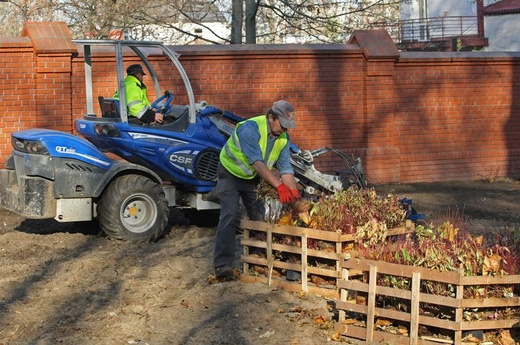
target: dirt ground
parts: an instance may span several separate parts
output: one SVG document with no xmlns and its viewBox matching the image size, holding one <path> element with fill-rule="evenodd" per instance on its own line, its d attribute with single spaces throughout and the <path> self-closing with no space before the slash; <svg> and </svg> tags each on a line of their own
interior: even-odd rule
<svg viewBox="0 0 520 345">
<path fill-rule="evenodd" d="M 237 281 L 209 284 L 208 279 L 212 273 L 212 255 L 216 216 L 205 214 L 194 214 L 187 218 L 175 211 L 172 215 L 167 234 L 155 243 L 138 245 L 111 240 L 87 227 L 58 223 L 51 220 L 39 221 L 25 220 L 0 208 L 0 345 L 17 344 L 229 344 L 237 345 L 274 344 L 316 344 L 335 343 L 329 339 L 334 332 L 334 311 L 326 307 L 332 302 L 313 294 L 291 293 L 262 284 Z M 425 214 L 427 221 L 455 215 L 464 216 L 474 232 L 498 231 L 505 226 L 520 226 L 520 182 L 510 180 L 501 180 L 493 182 L 485 181 L 384 185 L 374 186 L 377 192 L 412 199 L 416 212 Z M 356 340 L 343 338 L 343 343 L 358 344 Z M 332 320 L 319 323 L 315 320 Z"/>
</svg>

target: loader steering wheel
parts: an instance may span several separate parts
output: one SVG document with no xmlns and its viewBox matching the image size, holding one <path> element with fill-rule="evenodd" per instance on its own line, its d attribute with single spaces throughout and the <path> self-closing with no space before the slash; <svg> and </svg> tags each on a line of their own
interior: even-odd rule
<svg viewBox="0 0 520 345">
<path fill-rule="evenodd" d="M 165 115 L 169 113 L 171 109 L 171 103 L 173 99 L 174 94 L 170 91 L 166 90 L 163 95 L 152 103 L 152 108 L 157 109 L 161 114 Z"/>
</svg>

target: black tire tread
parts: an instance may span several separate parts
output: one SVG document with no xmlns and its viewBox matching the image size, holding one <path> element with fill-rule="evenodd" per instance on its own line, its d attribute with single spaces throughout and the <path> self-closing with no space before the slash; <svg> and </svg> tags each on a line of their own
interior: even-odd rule
<svg viewBox="0 0 520 345">
<path fill-rule="evenodd" d="M 106 188 L 98 205 L 98 218 L 101 229 L 111 238 L 119 240 L 126 240 L 132 242 L 148 242 L 156 240 L 162 233 L 167 225 L 169 214 L 169 210 L 163 189 L 159 185 L 149 178 L 141 175 L 126 175 L 117 178 Z M 143 233 L 134 233 L 124 228 L 119 219 L 119 211 L 123 199 L 135 192 L 145 193 L 152 196 L 153 200 L 157 201 L 158 215 L 154 225 L 147 231 Z"/>
</svg>

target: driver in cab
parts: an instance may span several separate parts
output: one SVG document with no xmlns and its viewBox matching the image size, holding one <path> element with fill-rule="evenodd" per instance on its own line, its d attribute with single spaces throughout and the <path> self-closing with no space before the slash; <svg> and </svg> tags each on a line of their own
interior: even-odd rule
<svg viewBox="0 0 520 345">
<path fill-rule="evenodd" d="M 125 93 L 128 112 L 130 116 L 136 117 L 146 124 L 153 124 L 157 123 L 162 124 L 164 120 L 163 114 L 152 108 L 147 93 L 147 88 L 143 81 L 143 77 L 145 75 L 143 68 L 140 64 L 134 64 L 127 67 L 126 71 L 127 75 L 125 78 Z M 114 99 L 119 99 L 118 91 L 116 91 L 114 95 Z"/>
</svg>

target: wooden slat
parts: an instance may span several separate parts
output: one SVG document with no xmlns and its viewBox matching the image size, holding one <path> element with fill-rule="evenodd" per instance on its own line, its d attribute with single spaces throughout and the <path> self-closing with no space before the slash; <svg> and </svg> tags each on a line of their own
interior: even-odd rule
<svg viewBox="0 0 520 345">
<path fill-rule="evenodd" d="M 340 289 L 342 290 L 338 290 L 340 294 L 339 297 L 339 302 L 344 301 L 346 302 L 348 297 L 348 291 L 345 289 Z M 349 279 L 349 271 L 345 269 L 341 269 L 341 278 L 338 282 L 338 283 Z M 339 310 L 339 320 L 340 322 L 345 319 L 346 315 L 345 311 L 340 309 L 336 306 L 337 310 Z"/>
<path fill-rule="evenodd" d="M 307 273 L 310 274 L 320 275 L 337 279 L 338 277 L 339 279 L 339 272 L 333 269 L 327 269 L 311 266 L 307 266 L 306 269 Z M 334 283 L 336 284 L 336 280 Z M 302 275 L 303 277 L 303 272 Z"/>
<path fill-rule="evenodd" d="M 411 300 L 411 308 L 410 312 L 411 316 L 410 327 L 410 345 L 416 345 L 418 340 L 419 320 L 418 321 L 419 315 L 420 289 L 420 282 L 421 278 L 419 272 L 415 272 L 412 277 Z"/>
<path fill-rule="evenodd" d="M 435 304 L 451 307 L 460 307 L 461 303 L 455 298 L 433 295 L 424 293 L 420 293 L 420 301 Z M 376 291 L 377 295 L 382 295 L 390 297 L 402 298 L 403 299 L 411 300 L 411 291 L 393 288 L 391 287 L 377 286 Z M 364 292 L 368 292 L 368 284 L 357 281 L 356 280 L 346 281 L 342 279 L 337 283 L 338 289 L 344 289 L 357 291 Z"/>
<path fill-rule="evenodd" d="M 323 251 L 312 249 L 307 249 L 307 255 L 310 257 L 316 257 L 326 259 L 335 260 L 339 262 L 342 259 L 347 259 L 351 257 L 351 253 L 343 253 L 339 254 L 334 252 Z M 273 243 L 271 248 L 275 251 L 278 251 L 290 253 L 297 254 L 301 255 L 303 250 L 299 247 L 288 245 Z M 267 242 L 256 239 L 241 239 L 241 244 L 244 246 L 266 249 L 267 247 Z"/>
<path fill-rule="evenodd" d="M 292 292 L 301 292 L 301 284 L 293 282 L 286 281 L 285 278 L 273 278 L 271 286 L 284 289 L 284 290 Z M 308 285 L 308 292 L 319 295 L 329 298 L 336 299 L 338 298 L 338 291 L 335 289 L 330 289 L 324 288 L 317 286 L 312 285 Z M 247 283 L 255 283 L 257 282 L 267 284 L 268 282 L 268 278 L 264 276 L 258 276 L 246 275 L 242 274 L 240 277 L 240 281 Z"/>
<path fill-rule="evenodd" d="M 465 286 L 472 285 L 491 285 L 514 284 L 520 284 L 520 275 L 506 275 L 502 276 L 465 276 L 461 278 L 460 284 Z"/>
<path fill-rule="evenodd" d="M 456 308 L 455 311 L 455 321 L 457 325 L 461 325 L 460 324 L 463 320 L 463 309 L 461 308 Z M 463 293 L 464 289 L 462 285 L 460 285 L 460 284 L 456 286 L 456 296 L 455 296 L 457 300 L 462 300 L 464 297 Z M 455 330 L 454 335 L 454 340 L 456 344 L 460 344 L 462 340 L 462 332 L 459 327 Z"/>
<path fill-rule="evenodd" d="M 378 317 L 381 317 L 389 319 L 402 321 L 407 322 L 411 322 L 411 317 L 410 313 L 406 312 L 404 312 L 393 309 L 376 308 L 375 311 Z"/>
<path fill-rule="evenodd" d="M 370 269 L 367 266 L 377 264 L 379 273 L 390 274 L 408 277 L 412 276 L 413 272 L 420 272 L 423 280 L 429 280 L 450 283 L 450 284 L 467 286 L 474 285 L 495 285 L 516 284 L 520 284 L 520 275 L 488 276 L 463 276 L 463 274 L 455 272 L 442 272 L 435 270 L 419 267 L 402 265 L 379 261 L 360 259 L 347 259 L 342 261 L 342 267 L 349 269 L 356 268 L 363 269 L 367 271 Z"/>
<path fill-rule="evenodd" d="M 368 292 L 368 284 L 360 282 L 360 281 L 342 281 L 338 283 L 338 287 L 344 288 L 348 290 L 351 290 L 364 292 Z"/>
<path fill-rule="evenodd" d="M 379 331 L 374 331 L 374 340 L 383 344 L 406 344 L 409 340 L 407 336 L 391 334 L 391 333 Z M 365 336 L 366 330 L 362 327 L 357 326 L 353 325 L 341 325 L 340 330 L 341 334 L 363 340 L 367 340 Z M 437 342 L 429 341 L 424 339 L 418 339 L 417 345 L 438 345 L 441 343 Z"/>
<path fill-rule="evenodd" d="M 335 306 L 339 309 L 345 310 L 346 311 L 355 312 L 367 315 L 367 306 L 353 303 L 349 303 L 342 301 L 337 301 Z"/>
<path fill-rule="evenodd" d="M 305 228 L 294 226 L 273 224 L 259 221 L 242 220 L 240 225 L 244 228 L 261 231 L 266 231 L 270 229 L 279 234 L 291 235 L 296 236 L 301 236 L 305 233 L 310 237 L 315 239 L 334 242 L 343 241 L 352 241 L 355 239 L 354 235 L 343 235 L 336 232 L 307 228 Z"/>
<path fill-rule="evenodd" d="M 342 324 L 338 327 L 340 328 L 340 333 L 347 336 L 359 339 L 366 340 L 366 330 L 365 328 L 352 325 L 348 325 Z"/>
<path fill-rule="evenodd" d="M 259 248 L 265 249 L 267 248 L 267 244 L 265 241 L 261 241 L 257 239 L 250 239 L 242 238 L 241 240 L 241 244 L 245 246 Z"/>
<path fill-rule="evenodd" d="M 473 321 L 467 321 L 461 322 L 460 326 L 461 330 L 480 330 L 497 329 L 520 328 L 520 319 L 516 318 L 514 319 L 493 320 Z"/>
<path fill-rule="evenodd" d="M 369 276 L 369 283 L 367 303 L 368 303 L 367 314 L 367 336 L 366 341 L 373 341 L 373 334 L 375 318 L 376 317 L 375 310 L 376 289 L 377 283 L 377 266 L 371 266 Z"/>
<path fill-rule="evenodd" d="M 456 272 L 441 272 L 434 270 L 419 267 L 396 264 L 380 261 L 353 258 L 351 259 L 342 260 L 342 267 L 348 269 L 361 269 L 367 271 L 369 271 L 370 266 L 377 265 L 379 274 L 387 274 L 411 278 L 414 272 L 419 272 L 423 280 L 427 280 L 444 282 L 456 285 L 460 285 L 461 278 L 461 274 Z"/>
<path fill-rule="evenodd" d="M 312 274 L 338 279 L 340 274 L 334 269 L 329 269 L 310 266 L 306 266 L 306 273 L 301 272 L 302 265 L 297 263 L 293 263 L 275 260 L 273 262 L 273 267 L 278 268 L 295 271 L 301 273 L 303 277 L 307 274 Z M 260 257 L 248 255 L 242 255 L 241 258 L 242 262 L 267 267 L 269 266 L 267 259 Z"/>
<path fill-rule="evenodd" d="M 246 262 L 251 264 L 255 264 L 263 266 L 267 266 L 267 260 L 264 258 L 248 255 L 242 255 L 241 257 L 241 261 Z"/>
<path fill-rule="evenodd" d="M 475 299 L 463 299 L 461 303 L 461 307 L 466 308 L 475 308 L 510 307 L 520 307 L 520 297 L 513 297 L 511 298 L 497 298 Z"/>
<path fill-rule="evenodd" d="M 420 298 L 421 302 L 434 304 L 455 308 L 460 308 L 462 305 L 462 301 L 457 299 L 453 297 L 442 296 L 424 293 L 420 293 Z"/>
<path fill-rule="evenodd" d="M 302 283 L 302 290 L 304 291 L 308 291 L 307 282 L 308 273 L 307 270 L 308 266 L 307 255 L 307 239 L 306 232 L 303 232 L 301 239 L 302 247 L 301 265 Z"/>
<path fill-rule="evenodd" d="M 339 253 L 323 251 L 312 249 L 307 249 L 307 255 L 310 257 L 315 257 L 327 259 L 334 260 L 338 261 L 338 265 L 341 259 L 348 258 L 350 257 L 350 253 Z"/>
<path fill-rule="evenodd" d="M 253 221 L 246 219 L 241 219 L 241 227 L 248 229 L 266 232 L 270 228 L 276 233 L 297 236 L 302 236 L 305 232 L 308 237 L 320 240 L 335 242 L 346 242 L 355 240 L 355 234 L 342 234 L 337 232 L 308 228 L 286 225 L 281 225 L 259 221 Z M 413 230 L 413 223 L 408 223 L 406 226 L 393 228 L 388 230 L 388 236 L 409 233 Z"/>
<path fill-rule="evenodd" d="M 289 270 L 293 270 L 294 271 L 299 272 L 302 266 L 296 263 L 291 263 L 275 260 L 273 262 L 273 266 L 277 268 Z"/>
</svg>

